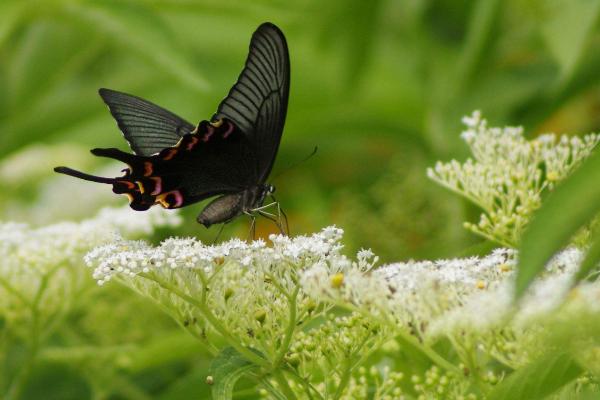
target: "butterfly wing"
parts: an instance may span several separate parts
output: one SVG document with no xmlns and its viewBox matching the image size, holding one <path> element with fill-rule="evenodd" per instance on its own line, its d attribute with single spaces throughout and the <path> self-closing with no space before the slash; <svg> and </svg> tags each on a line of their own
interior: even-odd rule
<svg viewBox="0 0 600 400">
<path fill-rule="evenodd" d="M 165 148 L 158 153 L 148 156 L 135 155 L 114 148 L 104 149 L 93 149 L 92 153 L 97 156 L 111 158 L 128 164 L 124 176 L 115 178 L 97 177 L 62 167 L 56 171 L 84 179 L 112 184 L 115 193 L 128 195 L 131 207 L 136 210 L 145 210 L 158 203 L 167 208 L 179 208 L 219 194 L 240 193 L 257 181 L 252 164 L 253 156 L 246 136 L 228 119 L 216 124 L 206 121 L 202 121 L 195 132 L 183 136 L 175 146 Z"/>
<path fill-rule="evenodd" d="M 162 149 L 176 145 L 184 135 L 193 131 L 196 127 L 175 114 L 139 97 L 116 91 L 102 88 L 99 93 L 103 100 L 107 104 L 121 131 L 135 153 L 139 155 L 146 156 L 160 152 Z"/>
<path fill-rule="evenodd" d="M 236 83 L 231 89 L 227 97 L 221 102 L 212 120 L 226 118 L 231 121 L 246 135 L 255 155 L 257 183 L 264 183 L 272 168 L 282 135 L 287 109 L 290 80 L 290 67 L 287 43 L 283 33 L 274 25 L 270 23 L 264 23 L 254 32 L 250 44 L 249 53 L 244 67 Z"/>
</svg>

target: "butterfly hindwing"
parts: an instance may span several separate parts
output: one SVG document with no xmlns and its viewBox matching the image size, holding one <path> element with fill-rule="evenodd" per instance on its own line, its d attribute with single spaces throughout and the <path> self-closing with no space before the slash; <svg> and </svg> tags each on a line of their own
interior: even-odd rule
<svg viewBox="0 0 600 400">
<path fill-rule="evenodd" d="M 125 175 L 111 181 L 115 193 L 128 195 L 131 207 L 137 210 L 144 210 L 157 202 L 166 208 L 179 208 L 219 194 L 239 193 L 256 181 L 255 169 L 249 164 L 252 159 L 251 149 L 245 135 L 230 121 L 224 120 L 218 124 L 202 121 L 196 132 L 184 135 L 176 145 L 166 148 L 151 156 L 133 155 L 114 148 L 91 150 L 94 155 L 111 158 L 124 162 L 129 166 L 125 171 Z"/>
<path fill-rule="evenodd" d="M 99 94 L 108 106 L 120 129 L 134 152 L 139 155 L 145 156 L 157 153 L 165 148 L 173 146 L 186 134 L 192 132 L 195 127 L 191 124 L 173 113 L 146 100 L 124 93 L 104 88 L 99 90 Z"/>
<path fill-rule="evenodd" d="M 249 53 L 244 67 L 236 83 L 231 89 L 227 97 L 221 102 L 213 119 L 227 118 L 233 122 L 247 135 L 255 153 L 259 183 L 264 183 L 272 167 L 279 145 L 285 120 L 288 102 L 290 78 L 290 67 L 288 50 L 286 40 L 282 32 L 274 25 L 270 23 L 264 23 L 254 32 L 250 44 Z"/>
</svg>

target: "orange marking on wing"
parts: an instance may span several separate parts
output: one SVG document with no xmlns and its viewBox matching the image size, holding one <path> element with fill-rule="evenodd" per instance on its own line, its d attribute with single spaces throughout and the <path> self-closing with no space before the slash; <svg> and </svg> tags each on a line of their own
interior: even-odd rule
<svg viewBox="0 0 600 400">
<path fill-rule="evenodd" d="M 177 208 L 183 205 L 183 196 L 179 190 L 174 190 L 169 192 L 164 193 L 157 196 L 155 202 L 160 203 L 163 207 L 168 209 L 171 208 Z M 168 196 L 174 196 L 174 204 L 171 204 L 168 199 Z"/>
<path fill-rule="evenodd" d="M 155 203 L 159 203 L 162 207 L 168 209 L 170 206 L 167 200 L 166 199 L 166 195 L 167 197 L 168 193 L 164 193 L 159 195 L 156 197 Z"/>
<path fill-rule="evenodd" d="M 172 148 L 174 149 L 170 149 L 167 155 L 163 157 L 164 158 L 162 159 L 167 161 L 171 159 L 177 154 L 178 150 L 177 148 Z"/>
<path fill-rule="evenodd" d="M 129 203 L 131 204 L 134 200 L 133 194 L 132 196 L 130 193 L 124 193 L 128 198 Z"/>
<path fill-rule="evenodd" d="M 133 182 L 124 180 L 119 180 L 116 182 L 120 183 L 125 184 L 129 190 L 134 190 L 136 189 L 136 185 Z"/>
</svg>

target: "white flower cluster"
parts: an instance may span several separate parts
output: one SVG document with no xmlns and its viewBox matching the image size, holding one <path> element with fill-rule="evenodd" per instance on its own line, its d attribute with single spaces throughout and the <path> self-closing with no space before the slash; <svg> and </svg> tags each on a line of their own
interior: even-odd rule
<svg viewBox="0 0 600 400">
<path fill-rule="evenodd" d="M 564 179 L 589 155 L 600 140 L 600 134 L 589 134 L 582 138 L 565 136 L 558 137 L 553 134 L 542 135 L 532 140 L 526 140 L 523 136 L 523 129 L 512 127 L 503 128 L 489 127 L 478 111 L 463 119 L 467 129 L 460 135 L 468 145 L 473 156 L 463 163 L 453 160 L 448 163 L 438 162 L 434 168 L 429 168 L 427 174 L 433 180 L 468 199 L 483 209 L 483 213 L 478 224 L 466 223 L 466 227 L 476 233 L 509 247 L 514 247 L 531 215 L 541 204 L 541 195 L 544 190 L 552 189 L 556 183 Z"/>
<path fill-rule="evenodd" d="M 181 219 L 175 214 L 166 214 L 158 209 L 143 213 L 137 213 L 128 209 L 104 209 L 94 218 L 77 223 L 73 222 L 65 222 L 34 229 L 26 224 L 8 223 L 0 223 L 0 293 L 0 312 L 11 318 L 18 318 L 24 307 L 33 307 L 35 302 L 44 307 L 51 317 L 50 310 L 56 310 L 62 306 L 66 298 L 82 288 L 87 280 L 83 268 L 79 268 L 83 255 L 95 246 L 112 241 L 119 237 L 118 233 L 132 235 L 151 232 L 154 226 L 177 225 Z"/>
<path fill-rule="evenodd" d="M 273 247 L 268 247 L 266 243 L 260 239 L 249 243 L 236 239 L 213 245 L 206 245 L 197 239 L 189 238 L 168 238 L 158 248 L 139 241 L 119 241 L 95 248 L 85 256 L 86 264 L 95 267 L 93 275 L 100 285 L 110 280 L 113 276 L 130 277 L 143 273 L 160 273 L 171 270 L 199 269 L 208 274 L 226 262 L 233 262 L 244 268 L 268 265 L 276 268 L 277 263 L 297 265 L 305 264 L 310 266 L 334 258 L 346 259 L 338 253 L 343 246 L 339 244 L 343 231 L 335 227 L 327 227 L 322 232 L 309 236 L 299 236 L 292 238 L 281 235 L 270 235 Z"/>
<path fill-rule="evenodd" d="M 216 245 L 206 245 L 193 238 L 170 238 L 156 247 L 137 241 L 119 241 L 96 248 L 88 253 L 85 258 L 86 263 L 94 269 L 93 276 L 101 285 L 114 278 L 157 301 L 188 329 L 203 336 L 211 329 L 231 332 L 240 343 L 253 346 L 265 355 L 275 357 L 286 331 L 289 335 L 309 316 L 322 310 L 299 289 L 298 272 L 317 265 L 333 272 L 349 268 L 352 264 L 346 257 L 340 254 L 342 230 L 335 227 L 329 227 L 311 236 L 290 237 L 278 235 L 270 236 L 271 247 L 261 240 L 248 243 L 235 239 Z"/>
<path fill-rule="evenodd" d="M 338 304 L 345 305 L 385 322 L 399 325 L 424 339 L 429 331 L 429 324 L 449 311 L 461 305 L 469 296 L 496 286 L 506 278 L 515 266 L 514 250 L 498 249 L 488 256 L 480 259 L 476 257 L 458 259 L 396 263 L 368 271 L 356 264 L 354 268 L 345 271 L 342 277 L 337 277 L 342 283 L 335 284 L 336 275 L 316 267 L 305 272 L 301 278 L 304 288 L 312 297 L 319 298 L 326 297 Z"/>
<path fill-rule="evenodd" d="M 516 250 L 498 249 L 488 256 L 446 260 L 397 263 L 366 271 L 355 264 L 341 274 L 328 272 L 319 266 L 305 271 L 300 278 L 304 289 L 314 299 L 323 299 L 361 313 L 399 331 L 407 332 L 426 342 L 432 342 L 443 336 L 448 336 L 458 341 L 475 336 L 483 337 L 491 331 L 496 330 L 523 332 L 552 315 L 567 299 L 571 302 L 577 299 L 578 309 L 588 312 L 599 312 L 600 283 L 588 283 L 580 285 L 574 293 L 570 291 L 574 276 L 583 258 L 582 250 L 570 248 L 558 254 L 548 263 L 543 277 L 534 283 L 517 309 L 513 303 L 514 270 L 517 260 Z"/>
<path fill-rule="evenodd" d="M 487 256 L 431 261 L 414 261 L 391 264 L 376 268 L 377 257 L 369 250 L 359 251 L 355 261 L 341 254 L 342 231 L 333 226 L 313 235 L 292 238 L 274 235 L 270 237 L 271 245 L 259 240 L 249 243 L 236 240 L 209 246 L 191 238 L 169 239 L 155 247 L 139 241 L 120 240 L 93 249 L 85 257 L 86 263 L 94 269 L 93 275 L 100 285 L 114 279 L 153 299 L 184 327 L 210 346 L 214 344 L 232 346 L 250 360 L 269 369 L 285 363 L 307 379 L 318 390 L 328 390 L 339 385 L 349 388 L 347 394 L 369 390 L 367 380 L 355 374 L 361 360 L 399 335 L 421 347 L 446 371 L 442 373 L 434 367 L 422 377 L 410 377 L 418 393 L 469 393 L 467 381 L 456 378 L 456 384 L 450 382 L 469 366 L 476 351 L 516 369 L 534 359 L 536 342 L 541 343 L 540 326 L 568 312 L 600 313 L 600 283 L 584 283 L 571 290 L 573 277 L 583 258 L 581 250 L 569 248 L 555 256 L 518 306 L 512 303 L 514 272 L 517 262 L 517 252 L 511 249 L 497 249 Z M 458 367 L 451 365 L 430 349 L 441 338 L 449 338 L 460 359 Z M 349 315 L 327 313 L 335 304 L 351 311 Z M 305 383 L 294 381 L 290 390 L 302 393 Z M 315 370 L 321 370 L 319 379 L 309 378 Z M 490 380 L 495 371 L 482 371 Z M 222 338 L 212 343 L 215 334 Z"/>
</svg>

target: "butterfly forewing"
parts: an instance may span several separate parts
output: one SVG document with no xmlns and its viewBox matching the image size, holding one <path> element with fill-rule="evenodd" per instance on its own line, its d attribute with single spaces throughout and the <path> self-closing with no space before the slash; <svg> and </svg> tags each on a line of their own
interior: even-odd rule
<svg viewBox="0 0 600 400">
<path fill-rule="evenodd" d="M 99 94 L 108 106 L 119 127 L 134 152 L 139 155 L 151 155 L 157 153 L 163 149 L 176 145 L 183 135 L 192 132 L 195 127 L 191 124 L 175 114 L 141 98 L 117 91 L 106 89 L 100 89 Z"/>
<path fill-rule="evenodd" d="M 227 118 L 235 123 L 238 128 L 247 136 L 255 153 L 256 165 L 256 172 L 259 179 L 258 183 L 264 183 L 270 172 L 277 152 L 283 130 L 286 115 L 289 91 L 290 73 L 289 58 L 287 44 L 283 34 L 275 25 L 268 23 L 263 23 L 253 35 L 250 44 L 249 53 L 243 70 L 228 95 L 220 104 L 214 118 Z"/>
</svg>

